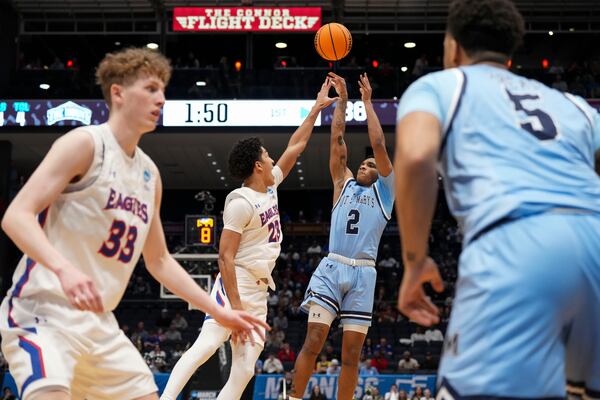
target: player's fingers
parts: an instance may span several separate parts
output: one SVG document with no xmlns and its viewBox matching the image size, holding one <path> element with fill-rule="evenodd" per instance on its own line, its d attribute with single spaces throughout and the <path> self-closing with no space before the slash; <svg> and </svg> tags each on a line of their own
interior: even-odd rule
<svg viewBox="0 0 600 400">
<path fill-rule="evenodd" d="M 83 301 L 83 297 L 81 293 L 82 292 L 73 292 L 70 300 L 71 304 L 76 308 L 82 311 L 84 311 L 85 310 Z"/>
<path fill-rule="evenodd" d="M 439 311 L 438 307 L 434 304 L 433 303 L 429 297 L 424 297 L 424 298 L 421 302 L 421 307 L 429 313 L 433 315 L 439 315 Z"/>
<path fill-rule="evenodd" d="M 333 72 L 329 72 L 328 75 L 333 78 L 335 79 L 340 78 L 341 80 L 341 77 Z"/>
<path fill-rule="evenodd" d="M 100 313 L 101 312 L 103 312 L 103 306 L 101 297 L 93 282 L 88 283 L 89 296 L 90 294 L 90 300 L 92 304 L 92 311 Z"/>
</svg>

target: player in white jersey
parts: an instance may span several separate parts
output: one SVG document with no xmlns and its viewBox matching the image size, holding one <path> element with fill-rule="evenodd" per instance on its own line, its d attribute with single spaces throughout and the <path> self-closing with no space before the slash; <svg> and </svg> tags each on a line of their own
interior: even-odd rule
<svg viewBox="0 0 600 400">
<path fill-rule="evenodd" d="M 58 139 L 5 213 L 1 227 L 25 254 L 14 274 L 12 287 L 3 301 L 0 310 L 0 331 L 2 335 L 2 349 L 23 400 L 114 399 L 157 399 L 157 389 L 150 371 L 139 353 L 121 330 L 112 312 L 121 298 L 141 253 L 149 272 L 169 289 L 245 337 L 267 324 L 246 313 L 221 308 L 200 288 L 168 253 L 159 213 L 162 190 L 161 180 L 156 166 L 137 146 L 142 135 L 155 129 L 164 101 L 164 89 L 172 72 L 168 60 L 158 53 L 143 49 L 128 49 L 106 56 L 100 64 L 96 75 L 110 110 L 108 122 L 102 125 L 78 128 Z"/>
<path fill-rule="evenodd" d="M 243 179 L 244 185 L 230 193 L 226 199 L 223 217 L 224 226 L 219 245 L 219 263 L 220 273 L 217 277 L 211 295 L 226 309 L 244 310 L 266 322 L 268 288 L 275 289 L 271 274 L 279 255 L 282 238 L 277 199 L 277 188 L 293 167 L 297 158 L 305 149 L 320 111 L 338 99 L 327 97 L 332 84 L 327 77 L 318 94 L 315 104 L 302 124 L 290 138 L 287 148 L 276 165 L 258 138 L 250 138 L 239 141 L 233 148 L 229 157 L 229 169 L 232 176 Z M 194 344 L 180 359 L 175 366 L 160 400 L 174 400 L 197 368 L 201 365 L 229 338 L 231 331 L 207 315 L 199 337 Z M 264 339 L 255 334 L 252 341 L 238 340 L 232 336 L 232 366 L 229 378 L 217 399 L 228 400 L 239 399 L 254 373 L 255 364 L 264 346 Z"/>
</svg>

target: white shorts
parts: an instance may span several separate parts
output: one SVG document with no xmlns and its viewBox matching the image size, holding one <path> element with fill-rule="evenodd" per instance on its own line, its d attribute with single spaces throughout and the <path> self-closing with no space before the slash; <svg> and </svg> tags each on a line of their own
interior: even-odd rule
<svg viewBox="0 0 600 400">
<path fill-rule="evenodd" d="M 261 280 L 256 278 L 243 268 L 236 267 L 236 275 L 239 294 L 243 309 L 250 314 L 266 322 L 267 316 L 267 308 L 268 284 Z M 220 272 L 215 280 L 211 293 L 211 297 L 220 305 L 228 309 L 232 309 L 224 287 Z M 253 332 L 253 341 L 264 346 L 264 340 L 255 332 Z M 218 324 L 209 314 L 205 318 L 205 323 L 213 323 Z"/>
<path fill-rule="evenodd" d="M 7 296 L 0 307 L 0 332 L 2 336 L 2 351 L 8 361 L 10 373 L 14 377 L 22 400 L 27 400 L 31 394 L 42 389 L 61 389 L 70 393 L 73 399 L 102 400 L 117 399 L 124 400 L 133 399 L 153 393 L 158 391 L 152 374 L 138 351 L 120 329 L 112 312 L 99 314 L 76 310 L 68 304 L 41 302 L 26 298 L 12 298 L 12 302 Z"/>
</svg>

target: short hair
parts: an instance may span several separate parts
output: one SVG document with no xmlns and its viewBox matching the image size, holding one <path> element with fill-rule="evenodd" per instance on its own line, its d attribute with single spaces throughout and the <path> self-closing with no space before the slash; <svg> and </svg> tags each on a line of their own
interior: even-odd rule
<svg viewBox="0 0 600 400">
<path fill-rule="evenodd" d="M 511 0 L 452 0 L 449 6 L 447 25 L 447 30 L 457 41 L 462 48 L 470 55 L 477 52 L 486 51 L 500 53 L 509 58 L 522 43 L 525 29 L 524 19 Z"/>
<path fill-rule="evenodd" d="M 257 137 L 252 137 L 240 140 L 233 146 L 229 156 L 228 164 L 230 173 L 233 177 L 244 180 L 252 175 L 254 168 L 255 162 L 260 160 L 263 144 L 261 140 Z"/>
<path fill-rule="evenodd" d="M 103 59 L 96 70 L 96 83 L 100 85 L 105 100 L 111 108 L 111 100 L 110 89 L 112 84 L 127 85 L 132 83 L 141 76 L 157 76 L 166 86 L 171 78 L 172 69 L 169 60 L 159 52 L 144 48 L 128 48 L 112 53 L 108 53 Z"/>
</svg>

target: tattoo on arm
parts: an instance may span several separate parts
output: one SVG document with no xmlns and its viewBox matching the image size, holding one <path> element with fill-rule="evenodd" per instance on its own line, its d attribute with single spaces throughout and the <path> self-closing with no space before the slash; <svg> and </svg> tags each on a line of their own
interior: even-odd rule
<svg viewBox="0 0 600 400">
<path fill-rule="evenodd" d="M 413 252 L 407 252 L 406 255 L 407 260 L 412 262 L 416 260 L 416 254 Z"/>
<path fill-rule="evenodd" d="M 338 143 L 340 146 L 344 144 L 343 136 L 339 135 L 341 136 L 338 136 Z"/>
</svg>

